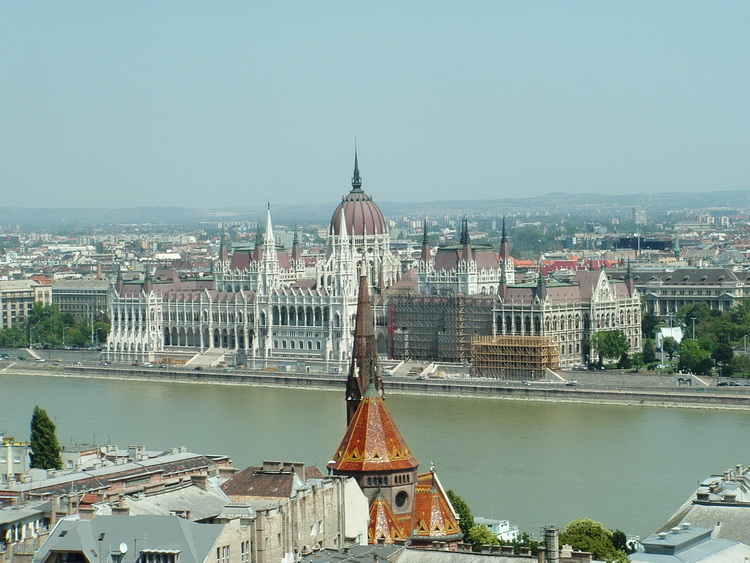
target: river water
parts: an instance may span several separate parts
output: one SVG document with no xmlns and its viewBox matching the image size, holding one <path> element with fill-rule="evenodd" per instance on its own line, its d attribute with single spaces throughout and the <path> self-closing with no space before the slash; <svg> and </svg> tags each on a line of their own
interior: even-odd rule
<svg viewBox="0 0 750 563">
<path fill-rule="evenodd" d="M 389 408 L 424 472 L 433 461 L 444 487 L 453 489 L 466 500 L 476 516 L 508 519 L 522 530 L 537 534 L 543 525 L 563 526 L 575 518 L 589 517 L 630 534 L 645 536 L 663 523 L 709 474 L 750 462 L 743 436 L 750 425 L 750 411 L 740 411 L 538 402 L 393 395 L 386 397 Z M 239 469 L 268 459 L 300 461 L 323 468 L 335 451 L 345 432 L 344 384 L 341 392 L 234 386 L 51 377 L 0 373 L 0 431 L 25 441 L 34 405 L 43 406 L 56 422 L 60 442 L 113 443 L 122 448 L 143 443 L 149 450 L 184 445 L 192 452 L 230 455 Z"/>
</svg>

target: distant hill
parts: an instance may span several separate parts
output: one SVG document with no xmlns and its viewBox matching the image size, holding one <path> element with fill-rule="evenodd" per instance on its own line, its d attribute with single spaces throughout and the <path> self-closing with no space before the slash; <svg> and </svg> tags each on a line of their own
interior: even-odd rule
<svg viewBox="0 0 750 563">
<path fill-rule="evenodd" d="M 435 216 L 469 214 L 499 215 L 530 212 L 569 213 L 590 213 L 593 209 L 598 213 L 604 210 L 627 212 L 633 207 L 645 207 L 651 216 L 678 210 L 725 210 L 728 215 L 739 209 L 750 208 L 750 190 L 737 190 L 695 193 L 673 193 L 611 195 L 556 192 L 525 198 L 511 198 L 406 202 L 376 201 L 386 216 Z M 94 227 L 129 224 L 176 225 L 192 228 L 199 221 L 244 220 L 248 221 L 265 220 L 266 206 L 265 201 L 255 206 L 207 209 L 198 209 L 174 207 L 92 208 L 55 209 L 51 208 L 0 208 L 0 229 L 12 231 L 15 225 L 28 229 L 68 232 L 79 229 L 87 231 Z M 272 207 L 274 222 L 281 224 L 327 224 L 338 202 L 332 201 L 321 204 L 279 204 Z"/>
</svg>

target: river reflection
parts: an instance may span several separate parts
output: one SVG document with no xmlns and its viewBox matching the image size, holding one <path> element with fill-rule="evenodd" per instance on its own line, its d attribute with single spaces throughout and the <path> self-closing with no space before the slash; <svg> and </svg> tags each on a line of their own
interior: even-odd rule
<svg viewBox="0 0 750 563">
<path fill-rule="evenodd" d="M 444 487 L 453 489 L 468 502 L 476 516 L 510 519 L 524 531 L 536 533 L 545 525 L 563 526 L 574 518 L 589 517 L 632 534 L 647 535 L 668 518 L 706 476 L 749 461 L 740 438 L 750 423 L 750 412 L 634 406 L 617 406 L 389 395 L 386 402 L 424 471 L 434 462 Z M 334 392 L 271 388 L 45 377 L 0 373 L 0 431 L 26 440 L 33 406 L 42 405 L 56 421 L 60 443 L 96 441 L 124 446 L 141 443 L 150 449 L 164 449 L 184 444 L 192 452 L 229 454 L 239 468 L 269 459 L 302 461 L 324 467 L 346 431 L 343 392 Z"/>
</svg>

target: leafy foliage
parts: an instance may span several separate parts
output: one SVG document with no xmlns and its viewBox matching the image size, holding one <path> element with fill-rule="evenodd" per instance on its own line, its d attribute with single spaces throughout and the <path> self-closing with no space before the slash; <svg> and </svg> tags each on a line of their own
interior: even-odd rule
<svg viewBox="0 0 750 563">
<path fill-rule="evenodd" d="M 618 359 L 628 352 L 629 346 L 626 334 L 621 330 L 613 330 L 609 331 L 601 331 L 593 334 L 589 341 L 591 348 L 595 350 L 599 356 L 601 364 L 601 359 Z"/>
<path fill-rule="evenodd" d="M 27 317 L 19 319 L 14 327 L 0 330 L 0 347 L 18 347 L 31 345 L 37 347 L 66 345 L 71 346 L 84 346 L 90 341 L 92 327 L 90 323 L 77 322 L 71 314 L 60 312 L 57 304 L 47 305 L 37 301 L 32 307 Z M 96 343 L 105 341 L 110 330 L 110 324 L 105 322 L 95 322 L 93 327 Z"/>
<path fill-rule="evenodd" d="M 467 503 L 452 490 L 448 489 L 447 495 L 454 509 L 459 514 L 459 526 L 466 537 L 475 525 L 472 513 Z"/>
<path fill-rule="evenodd" d="M 741 355 L 735 355 L 730 362 L 731 369 L 733 374 L 741 375 L 746 377 L 750 377 L 750 360 L 747 356 Z"/>
<path fill-rule="evenodd" d="M 731 361 L 734 355 L 732 347 L 727 344 L 718 344 L 711 354 L 711 357 L 720 369 L 721 375 L 728 376 L 732 373 Z"/>
<path fill-rule="evenodd" d="M 663 350 L 669 357 L 670 361 L 673 360 L 674 355 L 679 348 L 679 344 L 675 338 L 670 336 L 663 338 L 662 342 L 662 346 Z"/>
<path fill-rule="evenodd" d="M 655 314 L 648 312 L 643 312 L 641 319 L 641 325 L 642 335 L 644 339 L 654 337 L 656 330 L 660 323 L 659 318 Z"/>
<path fill-rule="evenodd" d="M 653 339 L 648 338 L 643 340 L 642 347 L 643 348 L 642 355 L 643 363 L 647 365 L 656 362 L 655 344 Z"/>
<path fill-rule="evenodd" d="M 710 373 L 713 365 L 709 352 L 702 347 L 697 341 L 690 339 L 684 339 L 681 344 L 678 368 L 683 371 L 702 375 L 706 375 Z"/>
<path fill-rule="evenodd" d="M 589 519 L 578 519 L 569 523 L 560 535 L 560 542 L 571 545 L 574 549 L 591 552 L 594 558 L 612 562 L 628 561 L 627 555 L 615 546 L 612 531 L 606 528 L 599 522 Z"/>
<path fill-rule="evenodd" d="M 499 545 L 499 541 L 496 535 L 485 525 L 473 525 L 466 536 L 468 540 L 472 545 L 475 552 L 481 552 L 484 545 Z"/>
<path fill-rule="evenodd" d="M 59 444 L 56 434 L 56 425 L 50 418 L 46 411 L 37 405 L 34 409 L 30 425 L 31 466 L 35 468 L 48 469 L 62 469 L 62 463 Z"/>
</svg>

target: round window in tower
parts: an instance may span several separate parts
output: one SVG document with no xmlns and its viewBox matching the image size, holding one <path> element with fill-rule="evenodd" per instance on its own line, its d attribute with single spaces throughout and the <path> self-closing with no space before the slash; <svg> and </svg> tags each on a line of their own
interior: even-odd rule
<svg viewBox="0 0 750 563">
<path fill-rule="evenodd" d="M 407 493 L 405 491 L 401 491 L 396 495 L 395 500 L 396 506 L 400 508 L 404 506 L 406 504 L 408 497 Z"/>
</svg>

